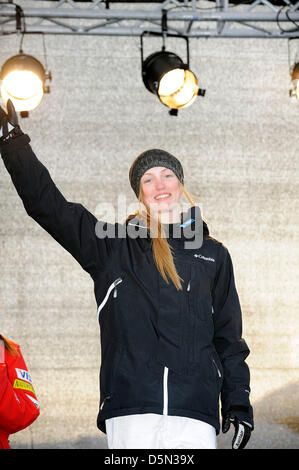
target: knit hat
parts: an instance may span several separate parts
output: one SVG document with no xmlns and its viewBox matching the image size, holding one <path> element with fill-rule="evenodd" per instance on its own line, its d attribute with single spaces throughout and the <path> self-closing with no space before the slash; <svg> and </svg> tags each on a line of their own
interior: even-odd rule
<svg viewBox="0 0 299 470">
<path fill-rule="evenodd" d="M 138 199 L 139 193 L 139 188 L 140 180 L 143 175 L 148 169 L 159 166 L 165 167 L 172 170 L 182 184 L 184 184 L 184 175 L 182 166 L 179 160 L 175 157 L 169 153 L 163 150 L 157 149 L 150 149 L 140 154 L 134 161 L 131 166 L 129 173 L 129 178 L 131 186 L 135 193 Z"/>
</svg>

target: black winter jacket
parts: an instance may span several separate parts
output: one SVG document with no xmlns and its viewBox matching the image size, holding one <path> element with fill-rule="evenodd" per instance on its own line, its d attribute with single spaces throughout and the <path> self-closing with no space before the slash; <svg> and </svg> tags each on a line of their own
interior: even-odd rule
<svg viewBox="0 0 299 470">
<path fill-rule="evenodd" d="M 245 360 L 249 353 L 248 346 L 242 337 L 242 325 L 241 310 L 235 284 L 231 258 L 226 246 L 210 236 L 207 225 L 203 221 L 203 241 L 200 248 L 185 249 L 186 238 L 182 228 L 178 239 L 174 234 L 174 228 L 181 224 L 169 225 L 168 240 L 173 250 L 174 260 L 178 273 L 183 280 L 183 289 L 179 292 L 172 283 L 166 283 L 158 271 L 154 263 L 149 232 L 137 218 L 122 224 L 109 224 L 98 220 L 80 204 L 68 202 L 56 187 L 47 170 L 34 154 L 29 144 L 30 138 L 23 134 L 2 147 L 2 158 L 28 214 L 35 220 L 77 260 L 93 279 L 101 334 L 100 406 L 97 422 L 99 429 L 105 432 L 105 419 L 118 416 L 145 413 L 154 413 L 188 417 L 204 421 L 214 426 L 219 434 L 219 395 L 221 399 L 221 410 L 223 414 L 232 407 L 238 409 L 237 416 L 253 425 L 253 415 L 249 397 L 250 374 Z M 183 222 L 200 216 L 199 208 L 193 208 L 181 216 Z M 136 225 L 137 237 L 128 236 L 128 225 Z M 99 234 L 107 229 L 113 232 L 104 238 Z"/>
</svg>

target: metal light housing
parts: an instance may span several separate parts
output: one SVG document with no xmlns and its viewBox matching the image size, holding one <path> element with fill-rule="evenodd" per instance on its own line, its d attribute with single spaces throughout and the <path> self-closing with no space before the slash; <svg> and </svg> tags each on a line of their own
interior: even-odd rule
<svg viewBox="0 0 299 470">
<path fill-rule="evenodd" d="M 193 72 L 189 70 L 188 65 L 184 63 L 175 53 L 163 50 L 152 54 L 145 59 L 142 64 L 142 75 L 143 81 L 147 89 L 158 97 L 161 102 L 166 106 L 174 110 L 185 108 L 191 105 L 199 94 L 204 95 L 204 91 L 200 89 L 197 79 Z"/>
<path fill-rule="evenodd" d="M 4 102 L 7 103 L 8 99 L 11 99 L 17 111 L 25 114 L 24 115 L 38 106 L 42 100 L 44 93 L 49 91 L 45 89 L 46 72 L 42 64 L 32 56 L 21 53 L 12 57 L 5 62 L 1 69 L 0 77 L 2 81 L 1 86 L 1 95 Z"/>
</svg>

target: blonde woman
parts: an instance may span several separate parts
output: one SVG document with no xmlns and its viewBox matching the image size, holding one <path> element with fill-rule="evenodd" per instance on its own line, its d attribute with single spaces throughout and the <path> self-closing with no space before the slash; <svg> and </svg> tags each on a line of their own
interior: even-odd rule
<svg viewBox="0 0 299 470">
<path fill-rule="evenodd" d="M 2 109 L 2 126 L 1 151 L 3 160 L 28 214 L 70 252 L 94 281 L 101 336 L 100 402 L 97 424 L 99 429 L 107 434 L 109 448 L 169 448 L 216 449 L 216 435 L 220 432 L 219 397 L 221 401 L 222 431 L 227 432 L 232 421 L 235 428 L 232 447 L 238 449 L 245 447 L 253 427 L 253 416 L 249 398 L 249 370 L 245 360 L 249 353 L 248 346 L 242 338 L 242 318 L 230 254 L 223 244 L 209 235 L 208 227 L 184 186 L 183 168 L 178 159 L 164 150 L 152 149 L 141 154 L 132 163 L 129 174 L 130 183 L 140 203 L 140 209 L 122 224 L 99 221 L 81 205 L 67 201 L 54 184 L 47 169 L 36 157 L 29 144 L 30 138 L 21 131 L 12 105 L 8 102 L 8 116 Z M 189 210 L 179 212 L 183 193 L 189 201 Z"/>
</svg>

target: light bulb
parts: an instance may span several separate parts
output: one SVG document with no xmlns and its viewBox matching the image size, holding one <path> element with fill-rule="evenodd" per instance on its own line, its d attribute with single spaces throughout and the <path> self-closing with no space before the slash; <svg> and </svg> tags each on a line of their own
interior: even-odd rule
<svg viewBox="0 0 299 470">
<path fill-rule="evenodd" d="M 194 102 L 199 90 L 198 82 L 195 76 L 190 70 L 180 69 L 174 69 L 165 74 L 160 81 L 158 92 L 159 97 L 162 103 L 173 109 L 177 109 L 189 106 Z"/>
<path fill-rule="evenodd" d="M 16 111 L 29 111 L 35 108 L 41 102 L 43 95 L 43 84 L 39 77 L 33 72 L 26 70 L 13 70 L 4 77 L 1 88 L 1 94 L 5 103 L 9 99 L 11 99 L 15 107 Z"/>
</svg>

